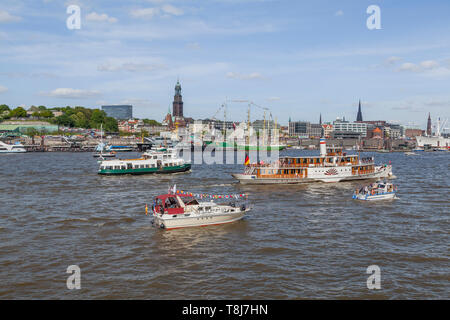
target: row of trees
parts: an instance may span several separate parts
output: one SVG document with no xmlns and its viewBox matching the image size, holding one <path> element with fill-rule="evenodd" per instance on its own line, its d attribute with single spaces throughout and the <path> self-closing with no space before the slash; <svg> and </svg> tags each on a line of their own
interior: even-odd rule
<svg viewBox="0 0 450 320">
<path fill-rule="evenodd" d="M 118 132 L 118 125 L 117 120 L 111 117 L 108 117 L 106 113 L 102 110 L 96 109 L 90 109 L 78 106 L 74 108 L 69 107 L 61 108 L 55 108 L 54 110 L 63 112 L 63 114 L 59 116 L 54 119 L 54 123 L 55 123 L 61 126 L 73 127 L 82 128 L 99 128 L 102 123 L 105 131 L 110 132 Z"/>
<path fill-rule="evenodd" d="M 34 106 L 29 109 L 34 112 L 30 116 L 41 119 L 60 126 L 82 128 L 99 128 L 102 123 L 105 131 L 110 132 L 118 132 L 118 124 L 116 119 L 107 116 L 107 115 L 103 110 L 86 108 L 79 106 L 73 108 L 69 106 L 62 108 L 56 108 L 48 109 L 44 106 L 36 107 Z M 3 120 L 14 118 L 26 118 L 29 116 L 26 110 L 22 107 L 18 107 L 14 109 L 10 109 L 7 105 L 0 105 L 0 120 L 5 119 Z M 53 112 L 59 111 L 63 114 L 55 117 Z"/>
</svg>

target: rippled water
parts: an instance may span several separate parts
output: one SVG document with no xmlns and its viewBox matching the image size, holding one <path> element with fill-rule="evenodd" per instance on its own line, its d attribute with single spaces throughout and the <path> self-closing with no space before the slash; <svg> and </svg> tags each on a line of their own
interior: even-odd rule
<svg viewBox="0 0 450 320">
<path fill-rule="evenodd" d="M 310 298 L 443 298 L 450 299 L 449 212 L 449 153 L 434 152 L 409 157 L 399 153 L 374 155 L 377 162 L 392 161 L 400 198 L 392 202 L 374 203 L 359 203 L 351 199 L 352 191 L 363 182 L 282 186 L 241 186 L 234 181 L 229 173 L 242 171 L 242 165 L 193 165 L 193 173 L 172 175 L 107 177 L 96 175 L 97 164 L 90 153 L 32 153 L 0 156 L 0 298 L 69 299 L 287 299 Z M 245 220 L 227 225 L 164 231 L 153 228 L 144 212 L 145 203 L 152 203 L 153 196 L 166 192 L 168 184 L 174 184 L 185 190 L 208 193 L 248 193 L 254 208 Z M 68 290 L 66 285 L 68 265 L 78 265 L 81 269 L 81 290 Z M 366 268 L 375 264 L 381 268 L 381 290 L 368 290 Z M 291 154 L 308 154 L 304 151 L 287 151 Z"/>
</svg>

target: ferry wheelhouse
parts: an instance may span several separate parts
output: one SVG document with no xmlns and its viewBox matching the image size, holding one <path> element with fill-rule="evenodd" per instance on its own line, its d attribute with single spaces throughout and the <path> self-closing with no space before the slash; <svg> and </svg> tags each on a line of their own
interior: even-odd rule
<svg viewBox="0 0 450 320">
<path fill-rule="evenodd" d="M 342 148 L 338 147 L 332 147 L 327 149 L 325 139 L 320 139 L 320 156 L 298 157 L 280 157 L 277 162 L 266 164 L 250 164 L 245 167 L 244 173 L 231 175 L 243 184 L 283 184 L 296 183 L 319 182 L 334 182 L 364 179 L 393 178 L 391 165 L 375 165 L 373 157 L 361 158 L 357 155 L 348 155 L 342 152 Z"/>
<path fill-rule="evenodd" d="M 174 150 L 170 149 L 165 151 L 153 151 L 145 152 L 140 159 L 128 159 L 106 160 L 101 161 L 98 173 L 104 175 L 138 174 L 167 173 L 185 172 L 191 170 L 191 163 L 186 161 L 178 156 Z"/>
</svg>

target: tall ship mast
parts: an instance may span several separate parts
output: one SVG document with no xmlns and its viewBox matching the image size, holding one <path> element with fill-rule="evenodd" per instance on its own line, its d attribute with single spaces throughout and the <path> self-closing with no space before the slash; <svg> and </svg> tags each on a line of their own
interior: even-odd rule
<svg viewBox="0 0 450 320">
<path fill-rule="evenodd" d="M 362 158 L 358 155 L 348 155 L 342 152 L 342 147 L 327 147 L 325 138 L 320 138 L 320 156 L 294 157 L 281 157 L 276 161 L 272 163 L 264 164 L 259 163 L 246 165 L 243 173 L 237 174 L 232 174 L 232 176 L 243 184 L 293 184 L 313 182 L 335 182 L 367 179 L 390 178 L 394 178 L 391 165 L 375 165 L 373 157 Z"/>
</svg>

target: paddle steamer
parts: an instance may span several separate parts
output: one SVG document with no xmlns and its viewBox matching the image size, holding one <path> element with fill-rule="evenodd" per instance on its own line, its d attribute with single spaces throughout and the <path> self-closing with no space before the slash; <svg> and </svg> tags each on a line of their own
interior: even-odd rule
<svg viewBox="0 0 450 320">
<path fill-rule="evenodd" d="M 245 167 L 244 173 L 231 175 L 243 184 L 288 184 L 314 182 L 333 182 L 366 179 L 393 178 L 391 165 L 375 165 L 373 157 L 361 158 L 357 155 L 348 155 L 342 152 L 342 148 L 335 147 L 327 148 L 325 139 L 320 138 L 320 155 L 307 157 L 280 157 L 277 162 L 266 164 L 250 164 Z"/>
</svg>

